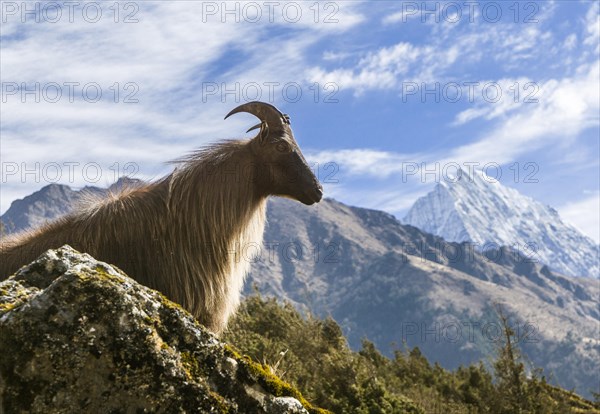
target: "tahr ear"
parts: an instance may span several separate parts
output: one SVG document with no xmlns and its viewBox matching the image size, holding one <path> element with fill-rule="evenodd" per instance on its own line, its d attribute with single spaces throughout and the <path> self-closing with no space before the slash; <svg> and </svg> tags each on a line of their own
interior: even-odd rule
<svg viewBox="0 0 600 414">
<path fill-rule="evenodd" d="M 260 128 L 259 134 L 254 139 L 258 139 L 261 144 L 267 142 L 267 139 L 269 135 L 269 129 L 268 125 L 266 121 L 260 121 L 262 122 L 256 125 L 255 125 L 245 132 L 249 132 L 255 129 Z"/>
<path fill-rule="evenodd" d="M 266 144 L 269 134 L 269 127 L 267 123 L 263 121 L 261 124 L 261 128 L 259 134 L 259 141 L 264 144 L 265 142 Z"/>
</svg>

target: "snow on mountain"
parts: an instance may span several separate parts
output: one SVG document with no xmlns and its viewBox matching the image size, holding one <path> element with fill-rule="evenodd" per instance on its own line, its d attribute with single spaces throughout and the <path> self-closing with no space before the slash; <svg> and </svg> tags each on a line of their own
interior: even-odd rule
<svg viewBox="0 0 600 414">
<path fill-rule="evenodd" d="M 503 245 L 511 247 L 527 257 L 548 265 L 554 270 L 567 275 L 574 276 L 600 277 L 599 260 L 599 246 L 591 239 L 569 224 L 562 221 L 556 210 L 501 184 L 481 172 L 476 172 L 470 175 L 463 170 L 459 174 L 437 184 L 433 191 L 416 201 L 403 220 L 403 224 L 409 224 L 450 241 L 474 243 L 478 249 L 485 250 Z"/>
</svg>

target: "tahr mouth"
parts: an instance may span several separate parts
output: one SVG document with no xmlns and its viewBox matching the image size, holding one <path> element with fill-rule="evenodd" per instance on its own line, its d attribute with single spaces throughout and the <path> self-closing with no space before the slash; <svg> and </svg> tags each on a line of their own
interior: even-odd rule
<svg viewBox="0 0 600 414">
<path fill-rule="evenodd" d="M 319 185 L 316 187 L 311 191 L 306 194 L 306 196 L 305 200 L 299 200 L 303 203 L 307 205 L 311 205 L 320 202 L 323 196 L 323 189 L 321 185 Z"/>
</svg>

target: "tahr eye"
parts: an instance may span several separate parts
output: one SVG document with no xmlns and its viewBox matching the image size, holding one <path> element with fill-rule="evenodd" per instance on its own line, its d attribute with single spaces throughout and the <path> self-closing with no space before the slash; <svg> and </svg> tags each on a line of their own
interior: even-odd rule
<svg viewBox="0 0 600 414">
<path fill-rule="evenodd" d="M 276 150 L 282 153 L 286 153 L 291 151 L 291 149 L 290 145 L 286 142 L 283 141 L 276 144 Z"/>
</svg>

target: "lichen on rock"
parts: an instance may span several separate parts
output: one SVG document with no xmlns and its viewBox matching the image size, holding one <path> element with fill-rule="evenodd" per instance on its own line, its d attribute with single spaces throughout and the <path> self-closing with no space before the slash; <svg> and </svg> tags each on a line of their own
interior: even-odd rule
<svg viewBox="0 0 600 414">
<path fill-rule="evenodd" d="M 314 408 L 292 387 L 268 373 L 258 364 L 240 355 L 205 329 L 186 311 L 157 292 L 140 285 L 115 267 L 98 261 L 67 246 L 49 251 L 0 284 L 0 413 L 80 413 L 84 412 L 107 413 L 317 413 L 326 411 Z"/>
</svg>

